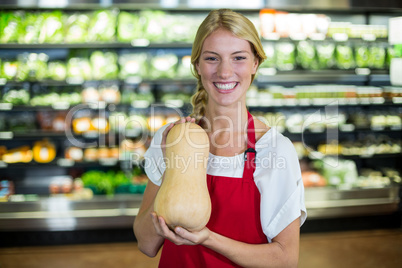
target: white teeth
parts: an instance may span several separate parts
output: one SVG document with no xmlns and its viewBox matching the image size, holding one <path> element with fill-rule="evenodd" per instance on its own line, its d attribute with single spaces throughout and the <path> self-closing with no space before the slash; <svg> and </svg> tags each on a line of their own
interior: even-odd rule
<svg viewBox="0 0 402 268">
<path fill-rule="evenodd" d="M 234 82 L 232 83 L 214 83 L 214 84 L 218 89 L 225 90 L 229 90 L 234 88 L 237 84 L 238 83 Z"/>
</svg>

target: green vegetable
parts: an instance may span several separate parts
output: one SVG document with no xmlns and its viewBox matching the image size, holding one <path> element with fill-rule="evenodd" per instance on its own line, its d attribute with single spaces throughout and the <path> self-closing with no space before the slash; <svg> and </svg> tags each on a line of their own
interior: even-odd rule
<svg viewBox="0 0 402 268">
<path fill-rule="evenodd" d="M 264 51 L 267 57 L 262 63 L 260 66 L 260 68 L 274 68 L 276 64 L 275 61 L 275 48 L 273 43 L 266 43 L 263 45 Z"/>
<path fill-rule="evenodd" d="M 17 89 L 13 89 L 8 91 L 3 95 L 3 102 L 8 103 L 10 103 L 14 105 L 23 105 L 28 104 L 30 97 L 29 93 L 27 90 L 23 89 L 15 90 Z"/>
<path fill-rule="evenodd" d="M 44 18 L 41 13 L 29 12 L 27 12 L 21 26 L 21 33 L 19 36 L 19 43 L 28 43 L 26 44 L 38 43 L 39 39 L 39 35 L 42 29 Z"/>
<path fill-rule="evenodd" d="M 114 11 L 108 10 L 98 10 L 93 13 L 90 19 L 88 31 L 88 41 L 95 42 L 110 42 L 114 41 L 115 37 L 116 25 L 116 15 Z"/>
<path fill-rule="evenodd" d="M 355 67 L 355 62 L 352 48 L 348 45 L 337 45 L 336 50 L 336 57 L 337 67 L 340 69 L 350 69 Z"/>
<path fill-rule="evenodd" d="M 52 12 L 46 12 L 42 13 L 43 19 L 43 23 L 42 28 L 39 35 L 39 43 L 62 43 L 64 38 L 64 20 L 63 22 L 64 17 L 63 13 L 60 11 L 54 11 Z"/>
<path fill-rule="evenodd" d="M 276 44 L 276 65 L 279 70 L 290 71 L 288 70 L 293 70 L 295 67 L 296 62 L 295 55 L 295 45 L 291 43 L 280 43 Z"/>
<path fill-rule="evenodd" d="M 140 19 L 138 15 L 139 14 L 123 11 L 121 11 L 118 16 L 117 29 L 117 37 L 118 41 L 123 42 L 130 42 L 134 39 L 141 38 L 142 36 L 142 27 L 140 24 Z"/>
<path fill-rule="evenodd" d="M 6 78 L 7 80 L 11 80 L 15 78 L 17 74 L 18 70 L 19 62 L 17 61 L 3 61 L 3 63 L 1 67 L 1 76 L 2 78 Z"/>
<path fill-rule="evenodd" d="M 134 53 L 130 54 L 121 54 L 118 59 L 120 67 L 120 71 L 119 76 L 121 79 L 125 79 L 129 77 L 136 77 L 134 76 L 142 77 L 146 76 L 147 72 L 147 54 L 145 53 Z"/>
<path fill-rule="evenodd" d="M 11 12 L 13 11 L 4 11 L 0 13 L 0 42 L 3 43 L 9 43 L 18 42 L 18 38 L 21 31 L 22 25 L 22 21 L 23 13 L 19 11 Z"/>
<path fill-rule="evenodd" d="M 297 61 L 300 66 L 304 69 L 318 69 L 318 64 L 316 56 L 316 51 L 314 46 L 311 42 L 307 41 L 300 41 L 297 46 Z"/>
<path fill-rule="evenodd" d="M 153 11 L 149 10 L 144 10 L 140 12 L 140 22 L 142 23 L 143 27 L 143 38 L 147 39 L 151 42 L 163 42 L 167 39 L 165 35 L 166 34 L 165 27 L 165 23 L 166 25 L 165 19 L 166 13 L 162 11 L 158 10 Z"/>
<path fill-rule="evenodd" d="M 72 57 L 68 60 L 67 65 L 67 78 L 73 79 L 84 80 L 91 80 L 92 78 L 92 73 L 91 64 L 90 64 L 88 59 L 80 57 Z"/>
<path fill-rule="evenodd" d="M 373 46 L 369 48 L 370 53 L 369 60 L 369 64 L 371 68 L 379 69 L 383 69 L 385 66 L 386 57 L 385 52 L 385 48 L 378 46 Z"/>
<path fill-rule="evenodd" d="M 90 58 L 90 61 L 92 69 L 93 79 L 98 80 L 116 79 L 118 74 L 117 56 L 115 52 L 110 52 L 95 51 L 91 54 Z"/>
<path fill-rule="evenodd" d="M 369 66 L 370 53 L 368 48 L 364 45 L 359 46 L 355 47 L 355 54 L 356 66 L 360 68 L 365 68 Z"/>
<path fill-rule="evenodd" d="M 329 69 L 333 67 L 335 63 L 334 53 L 335 51 L 335 45 L 332 43 L 321 43 L 316 45 L 316 46 L 318 61 L 319 68 L 324 69 Z"/>
<path fill-rule="evenodd" d="M 162 51 L 158 51 L 156 55 L 152 57 L 150 61 L 149 72 L 149 77 L 153 79 L 161 78 L 165 78 L 172 79 L 176 76 L 177 70 L 178 57 L 174 54 L 170 53 L 166 53 Z"/>
<path fill-rule="evenodd" d="M 53 62 L 49 62 L 48 65 L 47 77 L 50 79 L 58 81 L 61 81 L 66 79 L 67 72 L 65 63 L 60 61 L 51 61 Z"/>
<path fill-rule="evenodd" d="M 87 41 L 87 37 L 88 29 L 90 18 L 88 14 L 78 13 L 77 13 L 70 15 L 66 20 L 66 27 L 65 42 L 70 43 L 83 43 Z"/>
<path fill-rule="evenodd" d="M 38 81 L 42 80 L 46 77 L 47 73 L 47 66 L 48 56 L 43 53 L 36 54 L 38 53 L 24 53 L 19 55 L 19 66 L 17 74 L 17 79 L 22 81 L 29 80 Z"/>
</svg>

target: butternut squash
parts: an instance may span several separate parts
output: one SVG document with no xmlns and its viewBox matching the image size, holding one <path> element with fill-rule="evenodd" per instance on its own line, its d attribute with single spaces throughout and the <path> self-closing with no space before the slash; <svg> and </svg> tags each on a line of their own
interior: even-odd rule
<svg viewBox="0 0 402 268">
<path fill-rule="evenodd" d="M 200 230 L 208 223 L 211 213 L 211 202 L 208 191 L 206 180 L 206 174 L 207 162 L 209 154 L 209 140 L 207 135 L 201 127 L 194 123 L 186 122 L 188 123 L 177 124 L 169 131 L 166 142 L 166 168 L 164 180 L 157 194 L 154 204 L 154 209 L 158 216 L 162 216 L 169 227 L 173 230 L 176 226 L 180 226 L 190 231 L 196 231 Z"/>
</svg>

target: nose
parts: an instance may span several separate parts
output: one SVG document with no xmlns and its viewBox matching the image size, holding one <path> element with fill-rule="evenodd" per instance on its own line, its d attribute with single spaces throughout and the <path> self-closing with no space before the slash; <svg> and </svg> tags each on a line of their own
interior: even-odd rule
<svg viewBox="0 0 402 268">
<path fill-rule="evenodd" d="M 218 67 L 217 73 L 218 77 L 223 79 L 227 79 L 231 77 L 233 73 L 233 68 L 229 61 L 224 60 L 222 61 L 221 61 Z"/>
</svg>

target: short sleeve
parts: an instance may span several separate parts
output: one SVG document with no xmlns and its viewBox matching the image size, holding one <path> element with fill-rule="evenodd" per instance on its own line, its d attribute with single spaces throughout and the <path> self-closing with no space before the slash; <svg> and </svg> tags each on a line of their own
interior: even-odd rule
<svg viewBox="0 0 402 268">
<path fill-rule="evenodd" d="M 165 125 L 158 130 L 155 134 L 148 149 L 144 155 L 144 170 L 149 179 L 156 185 L 160 186 L 162 181 L 162 176 L 166 168 L 161 147 L 162 137 L 162 132 L 166 129 L 168 125 Z"/>
<path fill-rule="evenodd" d="M 296 151 L 290 140 L 279 133 L 275 134 L 270 141 L 272 143 L 260 152 L 257 150 L 258 161 L 254 178 L 257 186 L 261 194 L 261 220 L 262 228 L 264 233 L 270 242 L 275 237 L 292 222 L 300 217 L 300 222 L 301 226 L 305 222 L 307 215 L 304 200 L 304 187 L 301 175 L 300 166 Z"/>
</svg>

